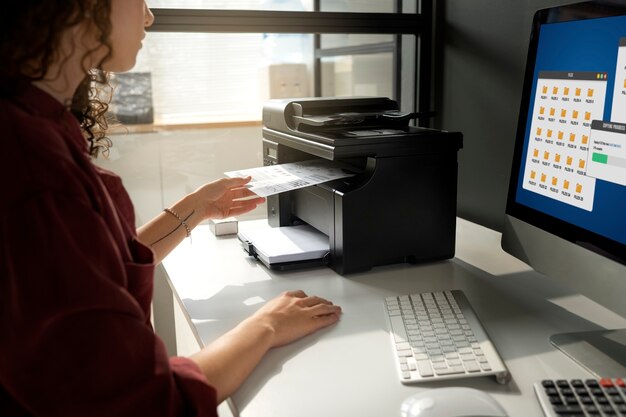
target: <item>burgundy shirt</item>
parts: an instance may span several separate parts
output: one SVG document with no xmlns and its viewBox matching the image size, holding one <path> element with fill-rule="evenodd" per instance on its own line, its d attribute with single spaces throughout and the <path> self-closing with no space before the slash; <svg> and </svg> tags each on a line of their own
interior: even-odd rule
<svg viewBox="0 0 626 417">
<path fill-rule="evenodd" d="M 133 206 L 118 176 L 93 165 L 87 153 L 87 144 L 75 119 L 59 102 L 38 88 L 29 86 L 19 97 L 0 98 L 0 416 L 36 415 L 41 416 L 216 416 L 216 392 L 207 382 L 197 365 L 187 358 L 169 358 L 162 342 L 153 332 L 149 318 L 153 287 L 154 257 L 151 250 L 137 241 Z"/>
</svg>

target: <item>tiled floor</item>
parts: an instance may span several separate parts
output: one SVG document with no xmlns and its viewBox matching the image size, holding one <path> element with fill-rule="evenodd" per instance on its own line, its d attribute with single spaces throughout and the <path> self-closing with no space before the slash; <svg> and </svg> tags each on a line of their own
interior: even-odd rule
<svg viewBox="0 0 626 417">
<path fill-rule="evenodd" d="M 120 175 L 134 203 L 139 225 L 161 212 L 163 208 L 168 206 L 205 183 L 223 177 L 225 171 L 254 167 L 262 165 L 261 140 L 261 126 L 253 127 L 221 128 L 197 130 L 187 130 L 152 133 L 116 135 L 111 137 L 114 143 L 108 160 L 99 158 L 96 163 Z M 174 300 L 174 320 L 177 355 L 186 356 L 198 351 L 199 345 L 178 303 Z M 266 209 L 264 205 L 239 219 L 264 218 Z M 224 417 L 233 416 L 224 402 L 219 409 L 220 416 Z"/>
</svg>

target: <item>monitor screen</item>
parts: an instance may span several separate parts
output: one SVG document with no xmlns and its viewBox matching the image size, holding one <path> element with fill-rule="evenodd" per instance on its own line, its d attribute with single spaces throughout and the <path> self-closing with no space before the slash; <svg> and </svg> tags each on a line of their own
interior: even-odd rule
<svg viewBox="0 0 626 417">
<path fill-rule="evenodd" d="M 540 10 L 535 15 L 529 48 L 502 241 L 502 248 L 545 275 L 559 279 L 571 289 L 626 317 L 626 173 L 626 3 L 619 1 L 599 0 Z M 554 335 L 550 339 L 553 344 L 597 376 L 609 376 L 626 373 L 626 330 L 609 330 L 583 329 L 588 331 Z"/>
<path fill-rule="evenodd" d="M 624 263 L 626 257 L 626 9 L 587 3 L 544 10 L 537 13 L 529 53 L 525 87 L 521 110 L 507 212 L 538 227 Z"/>
</svg>

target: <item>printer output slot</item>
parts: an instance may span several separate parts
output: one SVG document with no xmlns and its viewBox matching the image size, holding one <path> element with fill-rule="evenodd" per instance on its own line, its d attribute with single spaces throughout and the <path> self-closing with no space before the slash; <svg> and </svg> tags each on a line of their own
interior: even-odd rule
<svg viewBox="0 0 626 417">
<path fill-rule="evenodd" d="M 340 161 L 349 171 L 358 173 L 355 176 L 290 191 L 284 196 L 289 202 L 289 206 L 288 210 L 292 217 L 288 224 L 292 225 L 307 224 L 313 227 L 328 236 L 332 236 L 333 232 L 332 228 L 334 221 L 334 195 L 337 190 L 343 190 L 344 192 L 350 189 L 357 188 L 368 181 L 368 176 L 365 172 L 365 167 L 357 166 L 351 164 L 368 165 L 366 157 L 349 161 L 353 163 L 349 164 L 345 161 Z"/>
</svg>

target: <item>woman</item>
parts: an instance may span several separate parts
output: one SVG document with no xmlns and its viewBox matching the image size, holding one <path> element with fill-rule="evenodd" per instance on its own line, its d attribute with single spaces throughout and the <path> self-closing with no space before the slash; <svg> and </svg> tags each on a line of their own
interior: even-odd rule
<svg viewBox="0 0 626 417">
<path fill-rule="evenodd" d="M 339 320 L 340 308 L 325 300 L 296 291 L 286 293 L 267 303 L 255 314 L 191 358 L 168 358 L 162 342 L 153 334 L 149 316 L 154 265 L 162 259 L 203 220 L 243 214 L 263 201 L 244 187 L 250 178 L 223 179 L 205 185 L 171 206 L 136 232 L 132 204 L 118 177 L 93 165 L 90 158 L 110 145 L 103 134 L 105 106 L 90 87 L 102 80 L 102 71 L 125 71 L 133 67 L 144 36 L 154 17 L 142 0 L 9 0 L 3 3 L 0 45 L 0 144 L 0 185 L 2 189 L 0 211 L 0 415 L 103 416 L 216 415 L 216 405 L 236 390 L 270 348 L 289 343 Z"/>
</svg>

